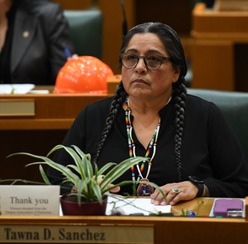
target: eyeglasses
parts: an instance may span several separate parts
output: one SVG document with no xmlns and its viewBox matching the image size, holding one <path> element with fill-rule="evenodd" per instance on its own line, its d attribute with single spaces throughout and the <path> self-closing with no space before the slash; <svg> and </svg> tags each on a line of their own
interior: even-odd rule
<svg viewBox="0 0 248 244">
<path fill-rule="evenodd" d="M 134 69 L 137 65 L 140 59 L 143 59 L 145 64 L 146 68 L 150 70 L 155 70 L 160 68 L 162 64 L 166 61 L 171 61 L 171 58 L 169 57 L 165 57 L 157 55 L 143 56 L 139 56 L 134 54 L 128 53 L 126 53 L 121 56 L 122 64 L 125 68 L 130 69 Z"/>
</svg>

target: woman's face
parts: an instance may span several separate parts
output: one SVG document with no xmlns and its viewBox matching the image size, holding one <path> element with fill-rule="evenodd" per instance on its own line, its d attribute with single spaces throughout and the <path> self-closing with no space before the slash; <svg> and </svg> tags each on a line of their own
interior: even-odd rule
<svg viewBox="0 0 248 244">
<path fill-rule="evenodd" d="M 180 73 L 180 71 L 174 69 L 172 63 L 169 61 L 164 61 L 159 69 L 153 70 L 149 70 L 146 66 L 143 59 L 139 59 L 137 66 L 132 69 L 129 69 L 123 66 L 122 67 L 122 78 L 124 87 L 127 93 L 131 96 L 136 97 L 142 99 L 152 99 L 162 97 L 170 97 L 172 93 L 172 84 L 177 81 Z M 144 56 L 144 57 L 156 55 L 164 57 L 169 57 L 169 56 L 163 44 L 158 36 L 152 33 L 143 33 L 141 34 L 135 34 L 130 41 L 124 53 L 133 54 L 137 56 Z"/>
</svg>

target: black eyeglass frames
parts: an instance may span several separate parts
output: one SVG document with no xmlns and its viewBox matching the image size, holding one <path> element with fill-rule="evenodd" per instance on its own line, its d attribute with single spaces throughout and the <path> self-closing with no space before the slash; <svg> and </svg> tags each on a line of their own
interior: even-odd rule
<svg viewBox="0 0 248 244">
<path fill-rule="evenodd" d="M 171 58 L 158 55 L 141 56 L 134 54 L 128 53 L 124 53 L 121 57 L 122 64 L 125 68 L 130 69 L 134 69 L 137 65 L 140 59 L 143 59 L 145 64 L 146 68 L 150 70 L 155 70 L 160 68 L 162 64 L 166 61 L 171 61 Z"/>
</svg>

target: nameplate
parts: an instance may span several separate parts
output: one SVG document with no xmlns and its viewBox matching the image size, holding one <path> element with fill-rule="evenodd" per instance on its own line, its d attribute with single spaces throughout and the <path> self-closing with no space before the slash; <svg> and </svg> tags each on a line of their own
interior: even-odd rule
<svg viewBox="0 0 248 244">
<path fill-rule="evenodd" d="M 10 225 L 0 226 L 0 243 L 60 243 L 102 243 L 115 244 L 120 243 L 131 244 L 154 244 L 154 226 L 112 226 L 89 226 L 81 224 L 67 225 L 38 225 Z"/>
<path fill-rule="evenodd" d="M 60 186 L 54 186 L 38 185 L 40 186 L 32 185 L 0 185 L 0 198 L 1 214 L 4 215 L 36 215 L 34 216 L 41 215 L 59 215 L 60 195 Z"/>
<path fill-rule="evenodd" d="M 0 116 L 35 116 L 35 101 L 31 99 L 23 99 L 25 100 L 15 99 L 12 100 L 8 99 L 0 99 Z"/>
</svg>

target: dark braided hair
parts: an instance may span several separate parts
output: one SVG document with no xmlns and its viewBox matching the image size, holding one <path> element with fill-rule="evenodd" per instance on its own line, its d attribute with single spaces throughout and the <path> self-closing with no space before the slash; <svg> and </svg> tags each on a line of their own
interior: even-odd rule
<svg viewBox="0 0 248 244">
<path fill-rule="evenodd" d="M 97 149 L 95 159 L 94 157 L 94 162 L 97 162 L 100 155 L 101 151 L 108 136 L 110 132 L 116 116 L 117 115 L 125 100 L 127 96 L 127 94 L 123 86 L 121 81 L 117 88 L 115 96 L 110 106 L 109 114 L 108 114 L 106 119 L 105 126 L 101 135 L 100 141 L 99 141 Z"/>
<path fill-rule="evenodd" d="M 174 150 L 177 166 L 178 176 L 178 180 L 181 181 L 183 177 L 182 176 L 182 168 L 181 155 L 183 132 L 184 128 L 185 108 L 186 89 L 185 82 L 185 76 L 187 72 L 187 67 L 183 48 L 179 37 L 177 33 L 169 26 L 165 24 L 157 22 L 147 22 L 136 26 L 129 30 L 123 40 L 120 53 L 119 63 L 120 69 L 122 65 L 121 56 L 125 51 L 129 42 L 133 36 L 138 33 L 152 33 L 157 35 L 160 39 L 164 45 L 165 49 L 168 53 L 172 61 L 173 68 L 180 70 L 180 74 L 179 78 L 173 85 L 173 98 L 172 100 L 174 104 L 175 110 L 175 145 Z M 110 111 L 109 115 L 107 117 L 105 127 L 102 134 L 98 147 L 97 154 L 95 160 L 97 161 L 106 140 L 107 136 L 110 132 L 116 116 L 127 96 L 127 94 L 123 86 L 121 81 L 115 95 L 114 99 L 111 104 Z"/>
<path fill-rule="evenodd" d="M 184 84 L 177 82 L 173 85 L 174 90 L 173 97 L 174 97 L 175 117 L 175 124 L 176 128 L 175 133 L 175 145 L 174 149 L 177 165 L 178 178 L 180 182 L 181 181 L 183 177 L 182 176 L 182 166 L 181 157 L 182 139 L 184 127 L 185 109 L 185 108 L 186 88 Z"/>
</svg>

